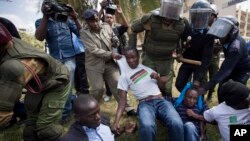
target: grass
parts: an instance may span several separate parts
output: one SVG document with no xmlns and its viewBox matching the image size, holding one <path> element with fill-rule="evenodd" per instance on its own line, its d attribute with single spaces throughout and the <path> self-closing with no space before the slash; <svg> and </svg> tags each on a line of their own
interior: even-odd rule
<svg viewBox="0 0 250 141">
<path fill-rule="evenodd" d="M 23 141 L 22 136 L 22 129 L 24 128 L 16 125 L 3 131 L 0 131 L 0 141 Z M 111 123 L 113 123 L 117 107 L 117 104 L 113 97 L 112 100 L 108 102 L 101 102 L 101 110 L 109 115 L 111 119 Z M 207 134 L 209 141 L 218 141 L 220 137 L 219 134 L 218 128 L 216 126 L 207 124 L 206 126 L 207 132 Z M 167 139 L 167 128 L 163 127 L 160 123 L 157 123 L 157 141 L 166 141 Z M 115 141 L 139 141 L 139 136 L 137 131 L 136 133 L 132 134 L 124 134 L 115 139 L 117 140 Z M 128 117 L 125 113 L 120 123 L 123 125 L 123 124 L 129 121 L 132 121 L 137 122 L 137 119 L 134 117 Z M 209 103 L 209 107 L 211 107 L 218 104 L 217 101 L 216 93 L 213 94 L 212 102 Z M 137 104 L 138 104 L 130 94 L 129 96 L 130 100 L 133 107 L 137 108 Z M 71 122 L 65 125 L 64 126 L 64 133 L 68 132 L 68 128 L 73 121 L 73 117 L 72 116 Z M 178 94 L 177 90 L 173 87 L 173 94 L 174 96 L 178 96 Z M 178 70 L 178 66 L 174 68 Z"/>
<path fill-rule="evenodd" d="M 0 141 L 23 141 L 22 138 L 22 129 L 24 128 L 16 125 L 3 131 L 0 131 Z M 115 101 L 113 97 L 112 100 L 108 102 L 101 102 L 101 111 L 102 111 L 108 114 L 111 118 L 111 124 L 114 120 L 115 114 L 117 107 L 116 101 Z M 210 125 L 207 124 L 206 129 L 207 127 L 207 133 L 209 140 L 214 141 L 220 140 L 219 139 L 219 132 L 216 126 Z M 167 139 L 167 128 L 163 127 L 160 123 L 157 123 L 157 141 L 166 141 Z M 115 141 L 135 141 L 139 140 L 138 132 L 137 132 L 133 134 L 124 134 L 115 139 L 117 140 Z M 124 114 L 121 120 L 121 124 L 123 124 L 129 121 L 133 121 L 135 122 L 138 120 L 134 117 L 129 117 L 125 114 Z M 132 106 L 137 107 L 137 101 L 135 101 L 133 97 L 131 95 L 129 96 L 131 100 Z M 213 102 L 209 103 L 209 106 L 217 105 L 217 97 L 214 96 L 213 98 Z M 73 121 L 73 116 L 71 122 L 65 125 L 64 124 L 64 128 L 65 134 L 68 130 L 68 128 Z M 175 95 L 176 97 L 177 95 L 177 93 L 175 89 L 173 90 Z"/>
</svg>

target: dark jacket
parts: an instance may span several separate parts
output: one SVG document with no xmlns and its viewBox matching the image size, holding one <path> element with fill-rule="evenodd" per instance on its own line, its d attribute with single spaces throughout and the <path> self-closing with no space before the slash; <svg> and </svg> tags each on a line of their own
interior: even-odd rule
<svg viewBox="0 0 250 141">
<path fill-rule="evenodd" d="M 81 124 L 77 122 L 76 122 L 72 124 L 68 132 L 64 135 L 60 141 L 89 141 L 88 137 L 84 130 L 85 129 L 83 129 Z M 102 115 L 101 119 L 101 123 L 105 125 L 110 126 L 110 120 L 108 116 L 104 115 Z"/>
<path fill-rule="evenodd" d="M 192 38 L 190 42 L 189 41 L 190 47 L 184 49 L 186 50 L 183 53 L 183 57 L 187 59 L 195 60 L 203 62 L 202 63 L 202 65 L 200 66 L 188 64 L 184 63 L 184 64 L 189 65 L 194 67 L 192 68 L 197 68 L 196 74 L 194 80 L 202 81 L 202 79 L 206 73 L 211 61 L 213 51 L 214 37 L 211 36 L 206 34 L 208 30 L 206 29 L 203 30 L 203 34 L 198 31 L 192 31 L 192 29 L 189 24 L 189 28 L 185 28 L 185 31 L 182 36 L 182 40 L 186 40 L 188 36 L 191 36 Z"/>
<path fill-rule="evenodd" d="M 226 81 L 230 79 L 232 79 L 235 81 L 241 82 L 241 80 L 239 80 L 242 75 L 248 75 L 246 74 L 250 72 L 250 58 L 248 57 L 248 53 L 245 41 L 244 40 L 241 36 L 238 36 L 235 40 L 229 43 L 228 46 L 223 45 L 223 50 L 225 57 L 225 59 L 222 64 L 219 70 L 205 86 L 204 85 L 205 90 L 208 90 L 213 87 L 218 83 L 220 82 L 221 84 Z"/>
</svg>

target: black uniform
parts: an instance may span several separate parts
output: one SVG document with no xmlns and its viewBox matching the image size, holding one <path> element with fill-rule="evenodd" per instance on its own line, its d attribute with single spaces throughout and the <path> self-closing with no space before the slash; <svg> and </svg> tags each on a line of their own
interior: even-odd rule
<svg viewBox="0 0 250 141">
<path fill-rule="evenodd" d="M 214 39 L 215 38 L 210 35 L 206 35 L 207 31 L 206 29 L 199 31 L 192 30 L 190 26 L 184 33 L 182 39 L 186 40 L 189 35 L 192 38 L 189 43 L 191 47 L 185 48 L 185 49 L 184 53 L 183 51 L 183 58 L 195 60 L 203 62 L 201 66 L 191 64 L 183 63 L 180 68 L 178 74 L 176 81 L 176 87 L 180 92 L 184 88 L 186 84 L 191 78 L 191 77 L 193 73 L 193 80 L 197 80 L 201 83 L 204 79 L 203 78 L 207 72 L 212 56 Z"/>
<path fill-rule="evenodd" d="M 219 70 L 213 77 L 204 87 L 205 90 L 208 90 L 213 87 L 218 83 L 219 83 L 219 89 L 222 84 L 230 79 L 232 79 L 235 81 L 241 82 L 242 84 L 246 84 L 249 77 L 250 69 L 250 58 L 249 58 L 245 40 L 239 35 L 238 34 L 237 38 L 228 44 L 224 44 L 223 46 L 223 50 L 225 57 L 225 59 L 222 64 Z M 219 103 L 223 101 L 219 94 L 218 96 L 219 100 Z"/>
</svg>

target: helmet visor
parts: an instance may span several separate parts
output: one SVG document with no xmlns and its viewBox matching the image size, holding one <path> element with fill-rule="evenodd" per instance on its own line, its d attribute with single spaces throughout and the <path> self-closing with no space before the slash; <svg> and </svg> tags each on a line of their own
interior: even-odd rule
<svg viewBox="0 0 250 141">
<path fill-rule="evenodd" d="M 229 20 L 224 18 L 220 18 L 216 20 L 212 25 L 207 34 L 209 34 L 215 36 L 219 38 L 223 38 L 226 37 L 233 27 L 233 23 Z"/>
<path fill-rule="evenodd" d="M 191 24 L 194 29 L 206 29 L 208 27 L 208 23 L 211 15 L 211 9 L 190 9 L 190 16 Z"/>
<path fill-rule="evenodd" d="M 171 19 L 178 20 L 179 20 L 180 15 L 182 8 L 182 3 L 177 1 L 176 2 L 174 1 L 162 1 L 160 9 L 159 16 Z"/>
</svg>

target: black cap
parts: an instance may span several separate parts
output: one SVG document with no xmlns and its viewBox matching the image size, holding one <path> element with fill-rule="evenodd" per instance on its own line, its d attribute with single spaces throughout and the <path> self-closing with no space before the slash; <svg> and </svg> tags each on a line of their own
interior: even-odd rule
<svg viewBox="0 0 250 141">
<path fill-rule="evenodd" d="M 231 106 L 235 106 L 237 105 L 243 101 L 248 97 L 250 93 L 250 89 L 245 85 L 240 83 L 241 82 L 232 81 L 234 80 L 230 80 L 226 82 L 225 82 L 221 87 L 219 91 L 219 95 L 221 95 L 225 101 L 227 105 Z"/>
<path fill-rule="evenodd" d="M 98 12 L 94 9 L 89 9 L 85 10 L 85 11 L 83 15 L 83 19 L 88 20 L 93 20 L 97 18 L 98 18 Z"/>
</svg>

